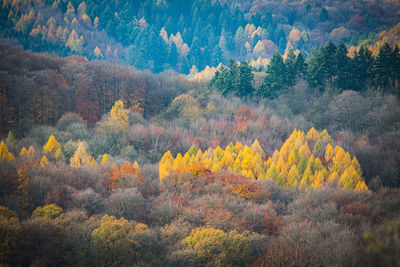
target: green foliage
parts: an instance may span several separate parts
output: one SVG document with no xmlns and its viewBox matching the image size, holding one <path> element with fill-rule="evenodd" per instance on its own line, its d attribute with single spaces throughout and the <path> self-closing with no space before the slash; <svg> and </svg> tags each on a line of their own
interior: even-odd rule
<svg viewBox="0 0 400 267">
<path fill-rule="evenodd" d="M 62 213 L 63 212 L 62 208 L 54 204 L 50 204 L 45 206 L 36 208 L 32 213 L 32 217 L 36 217 L 51 218 L 53 219 L 59 217 Z"/>
<path fill-rule="evenodd" d="M 267 74 L 265 77 L 264 82 L 257 91 L 257 95 L 267 98 L 272 99 L 276 98 L 279 94 L 284 92 L 287 88 L 288 82 L 288 75 L 287 68 L 283 61 L 282 57 L 276 52 L 271 59 L 270 63 L 267 68 Z"/>
<path fill-rule="evenodd" d="M 228 69 L 223 66 L 218 69 L 213 79 L 210 81 L 209 86 L 214 88 L 220 92 L 225 95 L 232 93 L 238 96 L 250 96 L 253 94 L 253 90 L 252 81 L 254 76 L 251 71 L 250 67 L 246 61 L 242 61 L 239 65 L 233 61 L 231 61 Z"/>
<path fill-rule="evenodd" d="M 12 131 L 9 131 L 8 135 L 7 136 L 6 143 L 9 144 L 13 144 L 15 142 L 15 138 L 13 134 L 12 135 Z"/>
<path fill-rule="evenodd" d="M 97 264 L 106 266 L 118 266 L 131 264 L 137 261 L 140 244 L 136 241 L 131 239 L 130 236 L 134 230 L 133 225 L 123 218 L 118 220 L 113 216 L 104 215 L 101 221 L 101 225 L 92 232 L 91 241 L 93 248 L 93 252 L 96 257 L 94 260 Z"/>
<path fill-rule="evenodd" d="M 251 250 L 248 238 L 234 231 L 228 234 L 220 230 L 208 227 L 209 228 L 197 228 L 193 230 L 190 235 L 183 240 L 183 243 L 195 251 L 196 261 L 197 265 L 204 266 L 245 266 L 251 259 Z"/>
</svg>

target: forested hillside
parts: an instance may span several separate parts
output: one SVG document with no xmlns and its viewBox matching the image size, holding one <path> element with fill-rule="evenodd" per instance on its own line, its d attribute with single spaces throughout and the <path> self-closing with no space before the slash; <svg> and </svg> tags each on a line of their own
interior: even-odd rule
<svg viewBox="0 0 400 267">
<path fill-rule="evenodd" d="M 253 66 L 265 66 L 266 62 L 275 52 L 286 53 L 291 49 L 301 51 L 305 56 L 309 54 L 314 46 L 324 45 L 330 40 L 337 42 L 343 41 L 350 45 L 357 45 L 365 40 L 373 40 L 380 31 L 389 29 L 399 22 L 399 2 L 395 1 L 299 1 L 192 1 L 165 0 L 161 1 L 126 1 L 32 0 L 2 0 L 0 11 L 0 31 L 4 37 L 16 39 L 26 48 L 36 51 L 51 51 L 63 56 L 74 54 L 85 56 L 89 59 L 104 59 L 126 63 L 141 69 L 149 69 L 155 73 L 172 68 L 178 72 L 188 74 L 194 65 L 200 71 L 208 65 L 216 67 L 220 63 L 227 64 L 229 59 L 252 61 Z"/>
<path fill-rule="evenodd" d="M 249 266 L 398 266 L 400 262 L 400 2 L 396 0 L 341 1 L 337 0 L 272 1 L 266 0 L 148 0 L 144 1 L 42 0 L 2 0 L 0 7 L 0 266 Z"/>
</svg>

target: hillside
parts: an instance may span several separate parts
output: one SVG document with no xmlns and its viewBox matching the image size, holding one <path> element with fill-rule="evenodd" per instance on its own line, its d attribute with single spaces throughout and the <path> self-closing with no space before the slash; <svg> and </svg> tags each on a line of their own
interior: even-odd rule
<svg viewBox="0 0 400 267">
<path fill-rule="evenodd" d="M 0 266 L 71 266 L 196 267 L 345 266 L 400 266 L 400 0 L 192 0 L 100 0 L 0 0 Z"/>
<path fill-rule="evenodd" d="M 330 40 L 337 42 L 342 41 L 355 45 L 368 38 L 369 33 L 377 33 L 383 28 L 390 28 L 399 22 L 399 4 L 395 1 L 251 1 L 200 1 L 182 2 L 174 0 L 154 1 L 81 1 L 49 0 L 33 1 L 3 0 L 0 10 L 1 32 L 4 38 L 15 38 L 26 48 L 35 51 L 55 52 L 62 56 L 75 54 L 85 56 L 89 59 L 103 59 L 126 63 L 141 69 L 150 69 L 153 73 L 169 69 L 188 74 L 194 65 L 198 70 L 202 70 L 207 66 L 215 67 L 220 63 L 227 64 L 229 59 L 261 61 L 271 57 L 275 52 L 284 53 L 291 49 L 300 51 L 307 56 L 314 46 L 324 45 Z"/>
</svg>

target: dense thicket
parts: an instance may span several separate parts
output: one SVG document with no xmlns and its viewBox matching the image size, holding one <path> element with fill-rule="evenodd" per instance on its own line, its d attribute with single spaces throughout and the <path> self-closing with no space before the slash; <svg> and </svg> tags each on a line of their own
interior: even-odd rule
<svg viewBox="0 0 400 267">
<path fill-rule="evenodd" d="M 20 136 L 35 125 L 40 124 L 55 125 L 60 117 L 66 112 L 74 112 L 78 114 L 91 125 L 99 121 L 102 115 L 110 110 L 115 101 L 123 98 L 126 106 L 134 111 L 142 114 L 146 117 L 150 117 L 157 113 L 168 105 L 174 97 L 187 90 L 187 82 L 180 78 L 169 74 L 154 75 L 149 72 L 142 72 L 130 67 L 97 61 L 88 62 L 85 58 L 75 56 L 63 58 L 47 54 L 35 54 L 29 53 L 19 48 L 0 45 L 0 132 L 4 135 L 11 129 Z"/>
<path fill-rule="evenodd" d="M 29 266 L 69 265 L 166 266 L 237 266 L 306 265 L 310 266 L 335 265 L 369 266 L 392 265 L 398 261 L 399 246 L 396 241 L 399 231 L 400 193 L 395 189 L 382 188 L 377 192 L 358 193 L 330 186 L 304 192 L 293 187 L 279 187 L 272 179 L 254 180 L 241 175 L 217 171 L 188 174 L 182 180 L 172 174 L 159 181 L 157 165 L 131 163 L 114 158 L 88 162 L 76 166 L 72 161 L 67 166 L 65 158 L 57 158 L 53 152 L 60 144 L 52 135 L 43 148 L 39 147 L 21 150 L 14 158 L 0 158 L 0 226 L 1 264 Z M 6 141 L 13 151 L 27 140 Z M 50 161 L 39 160 L 47 155 Z M 75 153 L 87 153 L 78 148 Z"/>
<path fill-rule="evenodd" d="M 354 45 L 366 39 L 373 39 L 381 28 L 392 27 L 398 22 L 399 1 L 371 1 L 367 3 L 356 1 L 286 1 L 202 1 L 198 0 L 189 2 L 173 0 L 155 1 L 120 1 L 42 0 L 38 1 L 2 0 L 0 11 L 0 31 L 5 37 L 17 39 L 24 47 L 37 51 L 53 51 L 63 56 L 74 54 L 83 55 L 90 59 L 120 60 L 141 69 L 147 68 L 154 72 L 170 69 L 187 74 L 194 64 L 199 69 L 204 69 L 206 65 L 215 66 L 232 58 L 236 60 L 253 60 L 269 58 L 276 52 L 284 53 L 292 49 L 302 51 L 304 55 L 309 54 L 313 46 L 319 46 L 330 40 L 338 41 L 342 40 Z"/>
<path fill-rule="evenodd" d="M 0 145 L 0 264 L 38 266 L 61 265 L 175 266 L 238 266 L 305 265 L 314 266 L 337 265 L 367 266 L 392 265 L 397 262 L 399 248 L 394 238 L 398 234 L 400 195 L 397 189 L 391 189 L 384 186 L 399 186 L 399 105 L 397 96 L 375 92 L 365 93 L 347 90 L 339 94 L 327 90 L 322 93 L 307 86 L 306 82 L 300 82 L 272 100 L 266 99 L 258 103 L 231 96 L 227 98 L 199 86 L 174 98 L 167 108 L 149 120 L 122 101 L 116 101 L 102 118 L 92 126 L 76 113 L 65 113 L 54 126 L 38 126 L 23 134 L 23 138 L 15 138 L 11 131 Z M 163 153 L 169 150 L 175 155 L 187 152 L 194 153 L 193 144 L 210 155 L 222 147 L 231 147 L 230 142 L 243 144 L 245 152 L 257 138 L 254 157 L 263 152 L 268 165 L 281 165 L 278 170 L 285 173 L 281 159 L 293 153 L 296 164 L 296 145 L 305 147 L 303 132 L 296 132 L 284 143 L 294 128 L 308 131 L 313 125 L 320 129 L 327 128 L 332 136 L 329 142 L 334 146 L 342 147 L 350 153 L 337 149 L 332 168 L 341 168 L 341 162 L 348 162 L 350 155 L 356 155 L 360 165 L 353 159 L 348 168 L 362 173 L 370 191 L 364 192 L 342 189 L 332 182 L 314 188 L 285 184 L 291 180 L 276 180 L 274 169 L 266 173 L 264 179 L 248 179 L 249 171 L 244 175 L 230 172 L 218 167 L 192 169 L 178 175 L 159 172 L 162 166 L 157 164 Z M 319 160 L 331 160 L 328 145 L 323 157 L 322 144 L 329 136 L 310 131 L 306 138 L 312 146 L 312 156 L 308 157 L 307 168 L 313 168 L 313 173 L 318 179 Z M 257 162 L 247 156 L 241 160 L 241 168 L 254 167 L 251 162 Z M 279 155 L 274 157 L 274 151 L 280 149 Z M 173 87 L 171 92 L 180 92 Z"/>
<path fill-rule="evenodd" d="M 281 55 L 277 53 L 273 55 L 266 69 L 266 74 L 263 83 L 255 89 L 250 82 L 254 79 L 250 69 L 246 62 L 240 64 L 232 62 L 228 67 L 221 66 L 216 72 L 209 85 L 219 91 L 224 95 L 231 93 L 240 96 L 249 96 L 273 99 L 281 94 L 285 94 L 289 89 L 295 85 L 298 79 L 302 79 L 306 80 L 311 90 L 317 90 L 322 93 L 326 90 L 334 90 L 336 94 L 349 90 L 364 92 L 368 90 L 375 90 L 384 93 L 391 93 L 396 95 L 400 95 L 400 75 L 398 70 L 400 69 L 400 56 L 399 49 L 397 45 L 393 47 L 386 43 L 380 49 L 375 58 L 369 48 L 361 47 L 351 58 L 348 54 L 348 50 L 343 43 L 337 46 L 331 42 L 329 44 L 314 50 L 310 57 L 308 57 L 306 61 L 301 53 L 295 55 L 292 49 L 284 60 Z"/>
</svg>

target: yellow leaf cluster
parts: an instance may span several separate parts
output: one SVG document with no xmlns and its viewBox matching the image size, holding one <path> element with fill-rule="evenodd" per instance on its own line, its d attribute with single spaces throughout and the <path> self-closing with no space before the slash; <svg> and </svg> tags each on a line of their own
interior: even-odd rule
<svg viewBox="0 0 400 267">
<path fill-rule="evenodd" d="M 244 146 L 238 141 L 234 146 L 231 142 L 224 150 L 219 145 L 214 149 L 209 149 L 203 153 L 200 148 L 196 153 L 196 149 L 192 147 L 182 156 L 179 152 L 174 159 L 170 151 L 166 152 L 159 163 L 159 176 L 161 180 L 174 173 L 185 172 L 189 172 L 192 174 L 206 173 L 205 169 L 211 170 L 213 172 L 219 172 L 224 171 L 234 173 L 242 174 L 252 179 L 258 179 L 263 178 L 266 170 L 264 166 L 264 160 L 265 154 L 257 140 L 250 146 Z M 202 165 L 204 169 L 200 171 Z"/>
<path fill-rule="evenodd" d="M 124 108 L 123 100 L 119 100 L 115 102 L 110 112 L 111 119 L 117 122 L 124 128 L 128 128 L 129 124 L 128 112 L 129 111 Z"/>
<path fill-rule="evenodd" d="M 85 165 L 90 165 L 92 166 L 98 163 L 96 163 L 92 161 L 92 157 L 88 154 L 86 150 L 85 145 L 82 141 L 79 145 L 73 156 L 70 160 L 70 165 L 74 167 L 79 167 Z"/>
<path fill-rule="evenodd" d="M 301 131 L 295 129 L 291 135 L 282 146 L 280 151 L 276 151 L 271 159 L 267 161 L 267 170 L 266 177 L 274 179 L 279 184 L 285 186 L 299 186 L 305 190 L 310 187 L 317 188 L 331 184 L 359 192 L 369 190 L 362 178 L 362 173 L 360 165 L 355 157 L 351 158 L 350 154 L 338 145 L 334 149 L 330 143 L 331 138 L 325 129 L 320 133 L 312 127 L 307 134 Z"/>
<path fill-rule="evenodd" d="M 306 134 L 296 129 L 284 143 L 279 151 L 275 151 L 272 157 L 265 160 L 265 154 L 257 139 L 250 147 L 237 142 L 234 146 L 231 142 L 224 150 L 219 145 L 214 149 L 209 148 L 204 153 L 192 146 L 183 156 L 179 153 L 174 159 L 170 151 L 166 152 L 159 163 L 159 176 L 161 180 L 173 174 L 185 173 L 206 174 L 205 170 L 213 172 L 228 172 L 241 174 L 251 179 L 262 179 L 271 178 L 278 184 L 284 186 L 297 186 L 305 190 L 312 187 L 319 188 L 328 185 L 333 185 L 359 192 L 369 190 L 362 177 L 362 173 L 359 161 L 339 146 L 332 147 L 330 143 L 331 139 L 326 130 L 319 132 L 313 128 Z M 190 168 L 198 170 L 193 173 Z M 198 171 L 202 167 L 204 171 Z"/>
<path fill-rule="evenodd" d="M 8 148 L 4 142 L 5 141 L 1 141 L 0 146 L 0 159 L 4 159 L 11 160 L 15 159 L 14 155 L 10 152 L 9 153 Z"/>
</svg>

